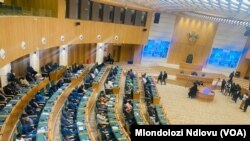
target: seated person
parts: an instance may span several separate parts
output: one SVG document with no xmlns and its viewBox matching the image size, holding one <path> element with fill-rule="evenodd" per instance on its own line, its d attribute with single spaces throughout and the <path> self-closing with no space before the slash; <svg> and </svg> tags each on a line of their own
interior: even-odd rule
<svg viewBox="0 0 250 141">
<path fill-rule="evenodd" d="M 130 113 L 132 111 L 133 107 L 130 100 L 126 100 L 128 101 L 124 104 L 125 111 L 128 113 Z"/>
<path fill-rule="evenodd" d="M 43 95 L 39 92 L 35 95 L 35 97 L 36 101 L 41 103 L 45 103 L 46 100 L 45 99 Z"/>
<path fill-rule="evenodd" d="M 27 72 L 26 79 L 28 82 L 34 82 L 32 83 L 36 82 L 36 78 L 29 72 Z"/>
<path fill-rule="evenodd" d="M 110 123 L 106 122 L 109 120 L 104 116 L 104 113 L 102 112 L 100 112 L 96 115 L 98 124 L 104 125 L 103 124 L 109 125 L 108 124 Z"/>
<path fill-rule="evenodd" d="M 25 87 L 26 87 L 30 86 L 29 82 L 23 77 L 20 77 L 19 80 L 20 84 Z"/>
<path fill-rule="evenodd" d="M 77 91 L 79 92 L 77 93 L 85 93 L 87 91 L 84 86 L 85 85 L 80 85 L 80 86 Z"/>
<path fill-rule="evenodd" d="M 15 74 L 13 70 L 11 69 L 10 73 L 7 74 L 7 80 L 10 82 L 17 82 L 17 79 Z"/>
<path fill-rule="evenodd" d="M 28 124 L 33 125 L 33 124 L 37 124 L 38 120 L 36 118 L 34 119 L 30 118 L 30 116 L 26 114 L 23 114 L 22 119 L 23 120 L 25 120 Z"/>
<path fill-rule="evenodd" d="M 17 134 L 16 139 L 15 141 L 25 141 L 25 140 L 22 136 L 22 134 Z"/>
<path fill-rule="evenodd" d="M 34 76 L 38 74 L 37 71 L 34 70 L 33 67 L 29 66 L 27 68 L 27 72 L 30 72 L 33 76 L 34 74 Z"/>
<path fill-rule="evenodd" d="M 16 95 L 17 93 L 17 92 L 14 87 L 13 87 L 11 83 L 7 84 L 7 85 L 3 87 L 3 90 L 6 95 Z"/>
</svg>

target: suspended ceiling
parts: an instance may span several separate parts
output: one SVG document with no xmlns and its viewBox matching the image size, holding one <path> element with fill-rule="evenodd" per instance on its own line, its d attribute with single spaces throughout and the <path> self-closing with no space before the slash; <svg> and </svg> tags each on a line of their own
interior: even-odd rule
<svg viewBox="0 0 250 141">
<path fill-rule="evenodd" d="M 208 15 L 221 17 L 240 20 L 249 21 L 250 21 L 250 0 L 112 0 L 114 1 L 118 1 L 126 3 L 138 5 L 150 8 L 157 12 L 187 12 L 194 12 L 203 14 Z"/>
</svg>

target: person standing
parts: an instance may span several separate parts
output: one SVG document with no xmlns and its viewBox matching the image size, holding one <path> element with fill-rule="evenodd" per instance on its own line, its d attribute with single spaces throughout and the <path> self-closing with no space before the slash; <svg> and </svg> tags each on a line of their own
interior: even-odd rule
<svg viewBox="0 0 250 141">
<path fill-rule="evenodd" d="M 161 71 L 159 77 L 158 75 L 157 84 L 160 80 L 162 86 L 163 73 Z"/>
<path fill-rule="evenodd" d="M 229 78 L 229 81 L 232 82 L 233 78 L 235 74 L 234 75 L 234 70 L 229 76 L 230 80 Z"/>
<path fill-rule="evenodd" d="M 244 104 L 245 106 L 246 101 L 248 98 L 248 93 L 247 93 L 243 95 L 242 101 L 240 107 L 240 109 L 243 109 Z"/>
<path fill-rule="evenodd" d="M 164 85 L 166 85 L 166 80 L 168 76 L 169 75 L 165 72 L 167 71 L 164 71 L 163 78 Z"/>
<path fill-rule="evenodd" d="M 223 79 L 221 85 L 221 92 L 225 92 L 224 91 L 226 85 L 226 83 L 225 79 Z"/>
<path fill-rule="evenodd" d="M 247 112 L 246 111 L 250 103 L 250 97 L 249 95 L 247 99 L 246 99 L 244 107 L 243 112 Z"/>
</svg>

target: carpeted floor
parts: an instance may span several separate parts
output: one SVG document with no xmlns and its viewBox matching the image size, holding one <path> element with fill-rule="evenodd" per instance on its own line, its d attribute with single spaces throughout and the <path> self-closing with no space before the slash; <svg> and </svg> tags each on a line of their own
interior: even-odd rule
<svg viewBox="0 0 250 141">
<path fill-rule="evenodd" d="M 165 108 L 168 114 L 168 116 L 172 124 L 250 124 L 250 106 L 246 113 L 239 109 L 240 102 L 242 101 L 238 99 L 237 103 L 234 103 L 229 96 L 222 95 L 219 91 L 217 91 L 213 102 L 207 102 L 201 101 L 197 99 L 189 99 L 187 95 L 188 91 L 188 88 L 176 85 L 171 84 L 163 85 L 157 85 L 158 90 L 161 97 L 161 103 Z"/>
</svg>

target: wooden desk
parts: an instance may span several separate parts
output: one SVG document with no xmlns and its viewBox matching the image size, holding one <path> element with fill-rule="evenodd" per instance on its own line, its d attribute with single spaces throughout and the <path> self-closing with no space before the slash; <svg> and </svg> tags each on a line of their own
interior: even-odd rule
<svg viewBox="0 0 250 141">
<path fill-rule="evenodd" d="M 193 82 L 197 81 L 195 80 L 202 81 L 203 83 L 207 83 L 212 84 L 213 80 L 213 78 L 205 77 L 198 76 L 194 76 L 183 74 L 176 74 L 177 80 L 183 80 L 191 82 L 189 81 Z"/>
<path fill-rule="evenodd" d="M 58 122 L 56 122 L 60 114 L 62 108 L 69 95 L 75 87 L 79 85 L 83 80 L 83 77 L 86 75 L 81 75 L 81 77 L 77 77 L 79 78 L 73 80 L 67 89 L 59 96 L 55 102 L 53 107 L 51 111 L 52 114 L 50 114 L 48 124 L 48 140 L 51 141 L 55 140 L 55 128 L 57 127 L 56 124 Z M 87 71 L 89 70 L 85 70 L 84 69 L 83 74 L 87 74 Z"/>
<path fill-rule="evenodd" d="M 120 87 L 115 87 L 112 89 L 113 93 L 114 94 L 119 94 L 120 90 Z"/>
<path fill-rule="evenodd" d="M 67 70 L 66 66 L 64 66 L 55 71 L 50 72 L 49 76 L 50 74 L 50 80 L 54 80 L 56 82 L 62 77 L 64 72 Z"/>
<path fill-rule="evenodd" d="M 27 105 L 29 101 L 33 98 L 35 94 L 43 88 L 45 88 L 48 83 L 49 83 L 49 79 L 47 78 L 45 79 L 37 85 L 32 88 L 32 89 L 28 91 L 28 93 L 23 96 L 22 99 L 18 101 L 18 102 L 13 108 L 11 112 L 6 119 L 4 124 L 2 128 L 1 129 L 1 134 L 3 134 L 1 139 L 2 141 L 6 141 L 13 140 L 12 138 L 16 128 L 16 125 L 18 121 L 20 116 L 23 112 L 24 109 Z"/>
<path fill-rule="evenodd" d="M 211 89 L 206 87 L 198 87 L 197 98 L 200 100 L 206 101 L 210 102 L 213 101 L 215 94 L 211 92 Z"/>
<path fill-rule="evenodd" d="M 180 69 L 186 69 L 198 71 L 201 71 L 203 67 L 203 65 L 196 64 L 192 64 L 183 62 L 184 63 L 180 63 L 179 65 Z"/>
</svg>

